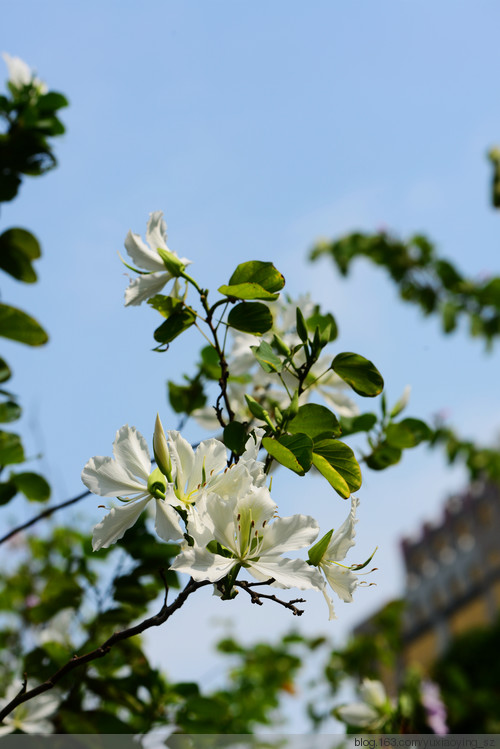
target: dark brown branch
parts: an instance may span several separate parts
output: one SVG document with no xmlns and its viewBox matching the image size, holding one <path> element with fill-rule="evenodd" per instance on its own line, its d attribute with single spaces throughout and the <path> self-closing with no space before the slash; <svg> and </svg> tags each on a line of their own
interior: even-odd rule
<svg viewBox="0 0 500 749">
<path fill-rule="evenodd" d="M 273 581 L 273 578 L 269 581 L 258 583 L 249 583 L 245 581 L 237 581 L 233 584 L 239 587 L 246 591 L 250 595 L 252 604 L 263 605 L 262 599 L 267 599 L 275 602 L 292 611 L 293 615 L 300 616 L 304 613 L 304 610 L 298 608 L 293 604 L 300 603 L 305 603 L 307 600 L 299 598 L 288 601 L 284 601 L 273 595 L 254 592 L 253 588 L 260 585 L 266 585 Z"/>
<path fill-rule="evenodd" d="M 18 533 L 30 527 L 42 519 L 49 517 L 58 510 L 71 505 L 90 495 L 90 491 L 85 491 L 77 496 L 52 507 L 48 508 L 28 521 L 21 525 L 16 527 L 0 538 L 0 544 L 4 543 Z"/>
<path fill-rule="evenodd" d="M 213 313 L 222 300 L 217 301 L 210 309 L 206 297 L 206 293 L 202 293 L 200 298 L 207 314 L 205 322 L 209 326 L 214 342 L 214 347 L 219 357 L 219 361 L 221 369 L 221 376 L 219 379 L 219 384 L 221 391 L 217 399 L 215 409 L 217 418 L 222 428 L 226 426 L 222 413 L 221 402 L 223 399 L 230 422 L 234 421 L 234 413 L 231 408 L 227 391 L 227 383 L 229 375 L 228 365 L 218 338 L 217 332 L 217 328 L 213 323 Z"/>
<path fill-rule="evenodd" d="M 130 628 L 116 632 L 99 647 L 94 650 L 80 656 L 75 655 L 51 677 L 41 684 L 28 691 L 22 691 L 0 711 L 0 722 L 19 705 L 53 688 L 62 678 L 75 669 L 87 663 L 105 656 L 116 643 L 139 634 L 154 626 L 159 626 L 168 620 L 172 614 L 180 608 L 191 594 L 202 587 L 211 584 L 209 581 L 196 582 L 191 579 L 186 586 L 179 594 L 172 604 L 167 605 L 168 588 L 162 573 L 166 588 L 164 601 L 160 610 L 157 614 Z"/>
</svg>

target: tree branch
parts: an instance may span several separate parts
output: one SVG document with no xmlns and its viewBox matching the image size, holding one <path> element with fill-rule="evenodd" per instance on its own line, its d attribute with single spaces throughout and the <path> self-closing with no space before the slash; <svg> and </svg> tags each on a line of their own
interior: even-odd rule
<svg viewBox="0 0 500 749">
<path fill-rule="evenodd" d="M 52 507 L 50 507 L 21 525 L 16 527 L 0 538 L 0 544 L 4 543 L 18 533 L 32 526 L 40 520 L 50 516 L 58 510 L 76 503 L 90 494 L 90 491 L 85 491 L 77 496 Z"/>
<path fill-rule="evenodd" d="M 100 646 L 94 650 L 80 656 L 76 655 L 47 680 L 41 684 L 28 691 L 22 691 L 0 711 L 0 722 L 19 705 L 53 688 L 62 678 L 75 669 L 87 663 L 105 656 L 116 643 L 139 634 L 154 626 L 159 626 L 168 620 L 172 614 L 180 608 L 191 594 L 204 586 L 211 584 L 209 581 L 195 582 L 192 578 L 171 605 L 167 605 L 168 588 L 162 571 L 162 577 L 165 583 L 165 595 L 163 605 L 157 614 L 130 628 L 116 632 Z"/>
<path fill-rule="evenodd" d="M 263 605 L 262 599 L 267 599 L 275 602 L 292 611 L 293 615 L 300 616 L 304 613 L 304 610 L 298 608 L 293 604 L 300 603 L 306 603 L 305 599 L 300 598 L 289 601 L 284 601 L 278 598 L 274 595 L 259 593 L 255 592 L 254 587 L 265 585 L 272 583 L 274 580 L 271 578 L 270 580 L 258 583 L 249 583 L 245 581 L 235 581 L 234 585 L 239 587 L 246 591 L 250 595 L 252 604 Z"/>
</svg>

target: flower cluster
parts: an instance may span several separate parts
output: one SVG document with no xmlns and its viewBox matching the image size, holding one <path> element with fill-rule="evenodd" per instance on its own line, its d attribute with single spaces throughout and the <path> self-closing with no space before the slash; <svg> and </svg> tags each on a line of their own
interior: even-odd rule
<svg viewBox="0 0 500 749">
<path fill-rule="evenodd" d="M 309 546 L 316 540 L 319 529 L 317 521 L 310 516 L 300 514 L 278 518 L 276 505 L 267 486 L 264 464 L 257 459 L 263 430 L 254 430 L 249 436 L 244 453 L 235 464 L 228 463 L 226 447 L 217 439 L 204 440 L 195 450 L 177 431 L 165 431 L 157 416 L 153 441 L 153 449 L 157 467 L 153 469 L 147 443 L 135 427 L 125 426 L 118 430 L 113 447 L 113 457 L 96 456 L 89 460 L 82 472 L 82 480 L 91 492 L 104 497 L 116 497 L 119 501 L 93 530 L 93 550 L 106 548 L 120 539 L 147 507 L 154 509 L 156 533 L 165 541 L 182 541 L 180 551 L 171 568 L 188 574 L 196 581 L 220 582 L 229 577 L 233 582 L 242 567 L 260 582 L 270 581 L 275 587 L 320 590 L 328 601 L 330 618 L 334 618 L 333 605 L 325 590 L 327 581 L 343 601 L 350 601 L 358 578 L 342 562 L 353 541 L 357 500 L 352 500 L 350 515 L 335 534 L 331 531 L 309 551 L 309 561 L 282 555 Z"/>
</svg>

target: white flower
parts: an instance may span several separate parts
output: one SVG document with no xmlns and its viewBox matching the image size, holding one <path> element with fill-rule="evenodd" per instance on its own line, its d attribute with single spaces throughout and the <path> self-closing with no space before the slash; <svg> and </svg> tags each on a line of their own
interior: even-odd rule
<svg viewBox="0 0 500 749">
<path fill-rule="evenodd" d="M 154 498 L 156 507 L 156 516 L 155 527 L 159 536 L 165 540 L 182 538 L 183 533 L 179 523 L 179 515 L 165 498 L 166 478 L 162 484 L 158 469 L 151 473 L 151 461 L 146 441 L 136 428 L 125 425 L 117 432 L 113 447 L 114 458 L 98 456 L 91 458 L 82 471 L 82 481 L 91 492 L 100 496 L 125 498 L 124 506 L 113 508 L 93 530 L 93 551 L 108 547 L 121 538 L 124 534 L 136 521 L 148 503 Z"/>
<path fill-rule="evenodd" d="M 345 602 L 352 602 L 352 594 L 358 583 L 358 579 L 350 567 L 342 563 L 348 551 L 354 544 L 356 516 L 355 515 L 359 500 L 353 497 L 351 501 L 351 512 L 339 529 L 334 533 L 330 532 L 331 536 L 327 546 L 321 558 L 315 563 L 325 576 L 326 580 L 335 593 Z M 328 605 L 330 620 L 336 618 L 332 600 L 323 588 L 323 593 Z M 314 547 L 309 555 L 314 554 Z M 319 546 L 320 542 L 315 546 Z"/>
<path fill-rule="evenodd" d="M 113 508 L 93 530 L 93 550 L 105 548 L 120 539 L 135 522 L 151 500 L 155 500 L 155 530 L 164 541 L 179 539 L 184 535 L 179 522 L 180 516 L 175 508 L 179 507 L 189 515 L 195 502 L 208 491 L 215 492 L 224 499 L 246 492 L 250 486 L 263 484 L 265 480 L 263 465 L 257 458 L 262 429 L 255 438 L 251 435 L 247 442 L 247 448 L 236 465 L 227 468 L 227 452 L 223 443 L 215 439 L 209 439 L 202 442 L 195 451 L 187 441 L 176 431 L 170 431 L 165 435 L 160 419 L 157 417 L 153 442 L 159 467 L 152 472 L 150 455 L 145 439 L 134 427 L 124 426 L 117 433 L 113 448 L 114 458 L 97 456 L 88 461 L 82 473 L 82 481 L 91 492 L 104 497 L 117 497 L 126 503 L 122 506 Z"/>
<path fill-rule="evenodd" d="M 2 56 L 8 68 L 9 82 L 17 89 L 21 89 L 31 84 L 37 89 L 39 94 L 44 94 L 48 91 L 46 84 L 36 77 L 31 69 L 25 61 L 18 57 L 14 57 L 4 52 Z"/>
<path fill-rule="evenodd" d="M 167 244 L 166 224 L 164 220 L 162 210 L 151 213 L 148 221 L 146 235 L 147 244 L 143 242 L 140 236 L 129 231 L 125 240 L 125 247 L 134 264 L 144 270 L 138 278 L 132 280 L 125 293 L 125 306 L 138 305 L 160 292 L 168 281 L 175 277 L 175 273 L 171 272 L 173 266 L 182 269 L 192 262 L 185 258 L 178 258 L 177 254 L 168 249 Z M 170 271 L 166 265 L 171 265 Z"/>
<path fill-rule="evenodd" d="M 44 734 L 53 732 L 53 724 L 49 721 L 45 719 L 54 713 L 60 703 L 60 699 L 56 694 L 42 693 L 42 694 L 17 706 L 10 714 L 3 719 L 3 725 L 0 726 L 0 736 L 9 734 L 17 730 L 30 734 Z M 19 692 L 20 688 L 18 684 L 11 684 L 7 691 L 5 696 L 0 702 L 0 710 L 13 700 Z M 27 690 L 31 689 L 33 685 L 27 684 Z"/>
<path fill-rule="evenodd" d="M 171 568 L 191 575 L 197 581 L 219 581 L 235 568 L 243 567 L 259 581 L 274 579 L 273 586 L 285 588 L 293 587 L 321 589 L 324 584 L 322 577 L 315 569 L 300 559 L 290 559 L 280 556 L 285 551 L 302 548 L 314 541 L 318 532 L 318 523 L 310 516 L 298 515 L 272 520 L 276 507 L 266 487 L 252 487 L 245 495 L 225 500 L 214 494 L 209 494 L 197 505 L 196 520 L 188 525 L 188 532 L 194 541 L 194 546 L 185 548 L 175 559 Z M 221 553 L 209 550 L 206 545 L 212 540 L 219 544 Z"/>
<path fill-rule="evenodd" d="M 387 696 L 383 684 L 379 681 L 365 678 L 360 686 L 359 691 L 363 702 L 352 703 L 338 707 L 335 711 L 338 717 L 344 722 L 354 727 L 370 728 L 373 731 L 381 727 L 386 720 L 391 710 L 391 703 Z"/>
</svg>

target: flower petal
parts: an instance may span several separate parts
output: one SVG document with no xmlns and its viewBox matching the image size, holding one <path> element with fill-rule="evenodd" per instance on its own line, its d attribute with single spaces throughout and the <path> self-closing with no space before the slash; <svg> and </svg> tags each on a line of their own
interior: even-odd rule
<svg viewBox="0 0 500 749">
<path fill-rule="evenodd" d="M 50 721 L 44 720 L 33 722 L 24 722 L 23 720 L 21 727 L 24 733 L 31 734 L 48 734 L 53 733 L 54 729 L 53 725 Z"/>
<path fill-rule="evenodd" d="M 125 249 L 135 265 L 148 271 L 156 271 L 165 270 L 165 266 L 156 249 L 152 249 L 145 244 L 139 235 L 129 231 L 125 240 Z"/>
<path fill-rule="evenodd" d="M 364 727 L 369 725 L 378 718 L 378 713 L 371 707 L 363 703 L 353 703 L 336 708 L 336 712 L 342 721 L 352 726 L 360 727 Z"/>
<path fill-rule="evenodd" d="M 162 272 L 157 272 L 141 275 L 130 282 L 125 292 L 125 306 L 138 305 L 159 293 L 167 282 L 173 277 L 166 270 Z"/>
<path fill-rule="evenodd" d="M 168 444 L 172 460 L 175 467 L 175 482 L 177 487 L 181 494 L 183 494 L 187 482 L 193 469 L 195 459 L 193 449 L 189 443 L 182 437 L 178 431 L 172 430 L 167 432 L 168 440 Z"/>
<path fill-rule="evenodd" d="M 147 483 L 151 470 L 151 460 L 149 450 L 146 441 L 142 435 L 136 428 L 126 425 L 117 431 L 113 446 L 113 452 L 117 461 L 133 474 L 141 478 Z"/>
<path fill-rule="evenodd" d="M 138 480 L 120 464 L 114 459 L 110 457 L 96 456 L 88 461 L 83 470 L 81 476 L 82 480 L 85 485 L 91 492 L 100 496 L 107 497 L 126 496 L 132 494 L 142 493 L 146 490 L 147 486 Z"/>
<path fill-rule="evenodd" d="M 248 570 L 260 581 L 264 581 L 274 577 L 273 586 L 284 588 L 296 587 L 302 590 L 307 589 L 323 590 L 324 582 L 318 570 L 300 559 L 290 559 L 282 557 L 264 556 L 259 559 L 260 560 L 248 562 Z"/>
<path fill-rule="evenodd" d="M 212 524 L 213 532 L 213 538 L 228 549 L 237 554 L 238 552 L 235 537 L 235 533 L 236 499 L 223 500 L 219 495 L 213 494 L 208 494 L 204 501 L 204 506 Z"/>
<path fill-rule="evenodd" d="M 269 490 L 265 487 L 256 487 L 252 486 L 246 494 L 238 499 L 236 505 L 235 512 L 240 513 L 250 512 L 253 520 L 257 528 L 262 527 L 264 523 L 268 523 L 273 517 L 277 509 L 277 505 L 272 499 Z M 267 548 L 267 534 L 272 531 L 272 526 L 265 529 L 265 539 L 264 543 Z"/>
<path fill-rule="evenodd" d="M 320 568 L 323 572 L 328 583 L 337 595 L 345 602 L 352 602 L 352 594 L 358 584 L 357 576 L 348 568 L 343 567 L 333 563 L 328 564 L 320 563 Z"/>
<path fill-rule="evenodd" d="M 191 575 L 196 582 L 207 580 L 215 582 L 226 576 L 237 563 L 236 559 L 228 558 L 209 552 L 208 550 L 197 547 L 192 547 L 180 553 L 175 559 L 170 568 Z"/>
<path fill-rule="evenodd" d="M 205 481 L 209 486 L 218 473 L 227 467 L 227 453 L 225 445 L 219 440 L 213 438 L 201 442 L 196 450 L 192 467 L 190 474 L 187 478 L 186 492 L 189 493 L 197 488 L 202 482 L 203 471 L 205 474 Z"/>
<path fill-rule="evenodd" d="M 152 497 L 148 494 L 145 498 L 131 502 L 117 508 L 113 508 L 93 530 L 93 539 L 92 543 L 94 551 L 108 547 L 113 543 L 122 538 L 125 533 L 136 521 Z"/>
<path fill-rule="evenodd" d="M 263 552 L 269 549 L 274 553 L 278 554 L 295 549 L 299 549 L 309 545 L 314 541 L 318 534 L 319 526 L 316 520 L 310 516 L 306 516 L 301 514 L 297 514 L 283 518 L 277 518 L 269 527 L 266 531 L 262 547 Z"/>
<path fill-rule="evenodd" d="M 367 678 L 364 678 L 359 689 L 360 695 L 367 704 L 375 708 L 379 707 L 381 708 L 385 706 L 387 702 L 387 696 L 385 688 L 381 681 Z"/>
<path fill-rule="evenodd" d="M 25 61 L 18 57 L 12 56 L 5 52 L 1 54 L 7 66 L 9 79 L 10 83 L 18 89 L 30 84 L 33 78 L 33 73 L 31 69 Z"/>
<path fill-rule="evenodd" d="M 331 598 L 328 594 L 326 590 L 326 586 L 325 586 L 322 591 L 324 597 L 328 606 L 329 612 L 329 621 L 333 620 L 337 618 L 334 608 L 332 599 Z"/>
<path fill-rule="evenodd" d="M 218 475 L 213 477 L 208 486 L 211 492 L 215 493 L 224 499 L 228 500 L 234 497 L 241 496 L 251 489 L 253 482 L 252 478 L 246 466 L 241 460 L 235 466 L 234 464 L 228 469 Z"/>
<path fill-rule="evenodd" d="M 356 518 L 356 510 L 359 503 L 359 499 L 353 497 L 351 500 L 351 508 L 350 513 L 342 525 L 332 536 L 328 547 L 324 555 L 324 560 L 340 561 L 344 559 L 348 551 L 354 544 Z"/>
<path fill-rule="evenodd" d="M 184 536 L 179 522 L 180 516 L 171 504 L 162 499 L 156 499 L 156 506 L 155 529 L 159 537 L 166 541 L 181 539 Z"/>
<path fill-rule="evenodd" d="M 163 217 L 163 211 L 156 211 L 151 213 L 148 221 L 146 233 L 146 239 L 153 252 L 160 248 L 164 250 L 169 250 L 166 243 L 167 237 L 167 228 L 166 223 Z"/>
<path fill-rule="evenodd" d="M 26 703 L 24 703 L 24 708 L 26 711 L 26 720 L 33 723 L 37 723 L 40 719 L 45 718 L 53 714 L 59 705 L 61 701 L 59 696 L 45 693 L 38 696 Z M 23 724 L 23 730 L 27 730 Z"/>
</svg>

